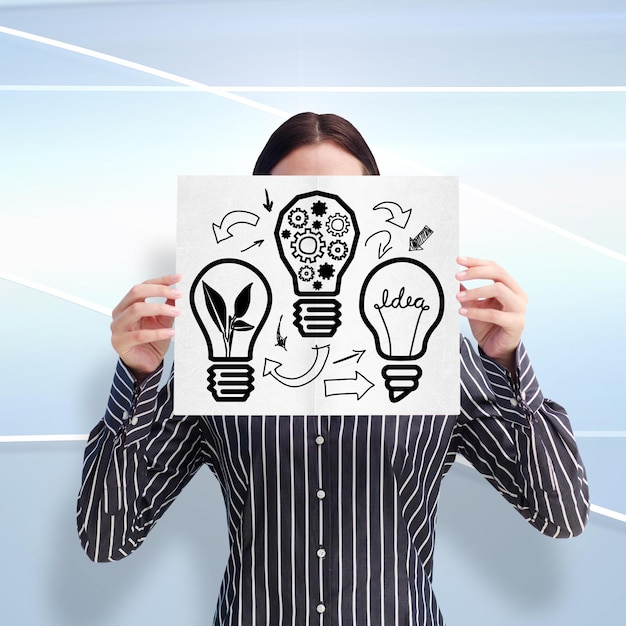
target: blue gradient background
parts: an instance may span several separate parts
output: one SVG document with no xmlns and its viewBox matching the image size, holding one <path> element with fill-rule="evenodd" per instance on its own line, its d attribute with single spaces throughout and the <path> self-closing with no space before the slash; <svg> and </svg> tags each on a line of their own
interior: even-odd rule
<svg viewBox="0 0 626 626">
<path fill-rule="evenodd" d="M 133 61 L 209 85 L 259 88 L 239 95 L 290 114 L 303 110 L 338 112 L 354 122 L 377 153 L 383 175 L 435 172 L 461 177 L 461 253 L 496 259 L 513 274 L 530 296 L 525 340 L 545 394 L 567 407 L 587 465 L 594 504 L 626 513 L 626 451 L 623 374 L 625 289 L 626 92 L 570 93 L 396 93 L 266 92 L 260 87 L 496 87 L 623 86 L 626 69 L 626 10 L 622 1 L 466 2 L 462 1 L 234 2 L 0 2 L 0 24 Z M 14 274 L 112 309 L 132 284 L 174 269 L 177 175 L 182 174 L 249 174 L 262 144 L 281 119 L 271 113 L 102 60 L 0 33 L 0 273 Z M 226 555 L 223 505 L 218 487 L 207 470 L 195 478 L 137 554 L 115 565 L 93 565 L 83 556 L 76 537 L 73 517 L 84 443 L 0 443 L 0 448 L 0 550 L 3 556 L 0 621 L 10 625 L 205 624 L 210 621 Z M 624 622 L 623 557 L 626 553 L 626 524 L 594 513 L 580 539 L 551 541 L 533 530 L 470 468 L 457 466 L 443 488 L 434 583 L 449 626 L 511 626 Z M 109 321 L 105 315 L 0 278 L 2 359 L 0 435 L 87 433 L 102 415 L 116 358 L 109 342 Z M 513 213 L 502 202 L 617 252 L 622 260 L 602 254 Z M 59 86 L 118 87 L 113 90 L 59 90 Z"/>
</svg>

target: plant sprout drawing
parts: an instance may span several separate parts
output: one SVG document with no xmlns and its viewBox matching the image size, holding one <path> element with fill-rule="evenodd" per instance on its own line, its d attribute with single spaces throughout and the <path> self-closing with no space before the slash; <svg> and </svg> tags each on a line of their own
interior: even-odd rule
<svg viewBox="0 0 626 626">
<path fill-rule="evenodd" d="M 228 315 L 226 305 L 224 300 L 220 293 L 202 280 L 204 296 L 208 311 L 213 321 L 221 332 L 225 348 L 226 358 L 230 358 L 231 354 L 234 335 L 237 331 L 243 332 L 252 330 L 256 327 L 248 323 L 242 319 L 248 310 L 250 305 L 250 299 L 252 283 L 250 283 L 244 287 L 235 299 L 233 316 Z"/>
</svg>

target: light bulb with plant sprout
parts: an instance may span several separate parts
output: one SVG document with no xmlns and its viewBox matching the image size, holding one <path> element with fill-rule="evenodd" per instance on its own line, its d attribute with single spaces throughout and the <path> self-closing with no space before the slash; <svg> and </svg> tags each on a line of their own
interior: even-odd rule
<svg viewBox="0 0 626 626">
<path fill-rule="evenodd" d="M 373 335 L 377 353 L 386 360 L 402 362 L 389 364 L 383 367 L 382 373 L 391 402 L 398 402 L 417 389 L 422 372 L 421 367 L 415 363 L 408 363 L 423 357 L 426 352 L 429 339 L 443 317 L 444 303 L 443 289 L 437 277 L 424 263 L 408 258 L 396 258 L 381 263 L 372 270 L 365 279 L 361 292 L 359 305 L 362 318 Z"/>
<path fill-rule="evenodd" d="M 279 214 L 275 230 L 275 237 L 280 257 L 292 277 L 295 294 L 299 297 L 294 305 L 294 323 L 303 337 L 332 337 L 341 323 L 340 303 L 335 297 L 339 294 L 343 275 L 354 256 L 359 236 L 359 229 L 354 212 L 339 196 L 321 191 L 315 191 L 295 196 Z"/>
<path fill-rule="evenodd" d="M 206 341 L 209 360 L 215 363 L 208 368 L 208 388 L 217 402 L 239 402 L 247 400 L 254 387 L 254 368 L 248 363 L 252 359 L 254 345 L 261 329 L 268 317 L 272 301 L 271 289 L 265 277 L 253 266 L 246 262 L 235 259 L 224 259 L 208 264 L 196 277 L 190 289 L 190 300 L 192 311 Z"/>
</svg>

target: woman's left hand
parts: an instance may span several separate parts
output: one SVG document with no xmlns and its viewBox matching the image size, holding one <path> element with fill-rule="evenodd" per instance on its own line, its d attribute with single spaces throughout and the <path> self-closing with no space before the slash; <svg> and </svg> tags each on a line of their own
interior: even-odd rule
<svg viewBox="0 0 626 626">
<path fill-rule="evenodd" d="M 526 294 L 509 274 L 493 261 L 466 257 L 458 257 L 457 262 L 468 269 L 457 272 L 456 277 L 461 283 L 457 297 L 462 306 L 458 313 L 468 318 L 471 330 L 479 345 L 485 353 L 513 373 L 515 369 L 515 351 L 520 342 L 525 322 L 525 313 L 528 298 Z M 466 288 L 463 282 L 476 279 L 492 281 L 488 284 L 473 288 Z"/>
</svg>

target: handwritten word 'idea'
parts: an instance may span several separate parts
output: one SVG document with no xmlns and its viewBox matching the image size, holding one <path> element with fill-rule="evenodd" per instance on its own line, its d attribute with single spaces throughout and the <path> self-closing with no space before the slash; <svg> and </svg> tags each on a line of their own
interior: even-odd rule
<svg viewBox="0 0 626 626">
<path fill-rule="evenodd" d="M 419 310 L 426 311 L 431 308 L 425 302 L 424 298 L 420 297 L 415 298 L 409 295 L 405 296 L 405 287 L 401 287 L 398 293 L 398 295 L 390 299 L 389 289 L 384 289 L 381 294 L 382 298 L 382 302 L 379 304 L 374 304 L 373 307 L 378 310 L 385 308 L 403 309 L 410 308 L 421 309 Z"/>
</svg>

